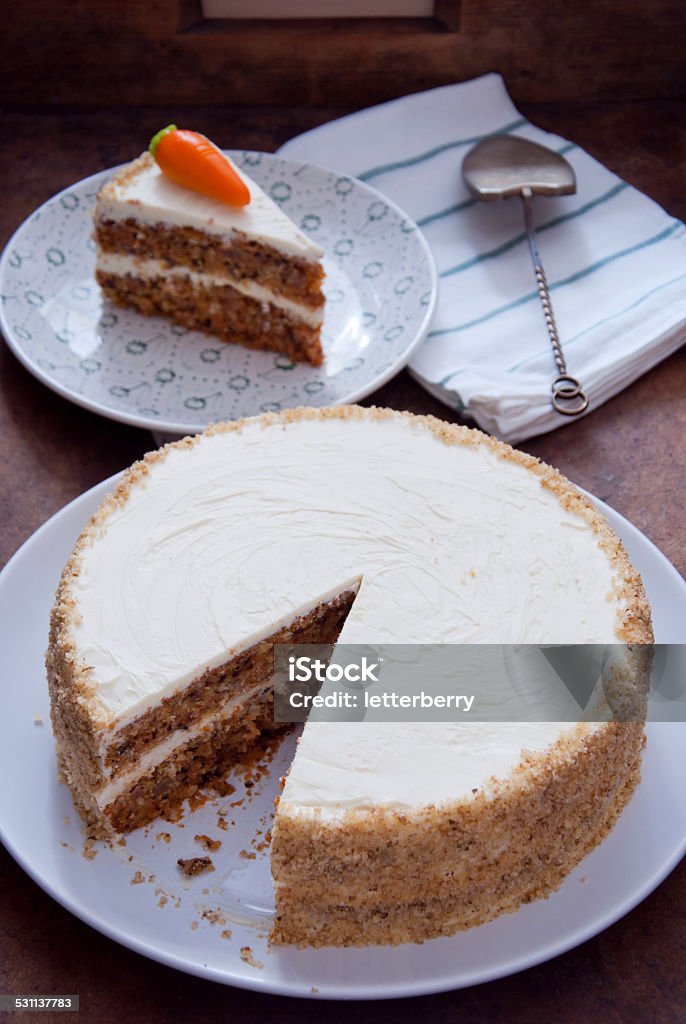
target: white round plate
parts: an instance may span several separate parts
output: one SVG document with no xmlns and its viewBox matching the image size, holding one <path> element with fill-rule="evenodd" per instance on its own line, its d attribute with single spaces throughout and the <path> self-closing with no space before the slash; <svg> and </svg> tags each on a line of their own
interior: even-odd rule
<svg viewBox="0 0 686 1024">
<path fill-rule="evenodd" d="M 49 611 L 60 572 L 84 523 L 116 481 L 113 477 L 75 500 L 35 533 L 0 574 L 0 644 L 4 657 L 0 725 L 0 836 L 10 852 L 40 886 L 85 922 L 136 951 L 181 970 L 227 984 L 284 995 L 344 999 L 369 999 L 421 995 L 472 985 L 520 971 L 570 949 L 609 926 L 651 892 L 684 855 L 686 831 L 686 724 L 662 723 L 650 724 L 642 781 L 612 833 L 571 874 L 557 893 L 490 923 L 449 938 L 390 948 L 300 950 L 268 947 L 267 938 L 273 906 L 264 833 L 268 829 L 279 779 L 292 757 L 294 737 L 287 737 L 266 773 L 246 789 L 241 772 L 232 777 L 235 793 L 212 799 L 174 825 L 159 820 L 127 837 L 126 846 L 110 848 L 96 843 L 94 860 L 82 856 L 84 840 L 67 788 L 57 780 L 43 657 L 47 641 Z M 654 610 L 657 641 L 680 643 L 686 618 L 686 585 L 666 559 L 638 530 L 598 501 L 641 572 Z M 178 872 L 176 858 L 203 855 L 197 834 L 220 840 L 213 873 L 187 878 Z M 220 814 L 226 819 L 228 830 L 221 829 Z"/>
<path fill-rule="evenodd" d="M 322 406 L 356 401 L 378 388 L 403 368 L 428 331 L 437 296 L 437 276 L 432 255 L 419 229 L 394 203 L 358 180 L 325 169 L 261 153 L 240 151 L 229 154 L 324 251 L 326 307 L 322 336 L 326 357 L 322 368 L 293 363 L 285 356 L 251 350 L 111 305 L 103 296 L 94 278 L 95 257 L 91 216 L 96 194 L 117 168 L 93 175 L 47 201 L 22 224 L 8 244 L 0 262 L 0 291 L 5 299 L 0 313 L 0 326 L 12 351 L 32 374 L 63 397 L 114 420 L 172 434 L 196 433 L 212 422 L 304 405 Z"/>
</svg>

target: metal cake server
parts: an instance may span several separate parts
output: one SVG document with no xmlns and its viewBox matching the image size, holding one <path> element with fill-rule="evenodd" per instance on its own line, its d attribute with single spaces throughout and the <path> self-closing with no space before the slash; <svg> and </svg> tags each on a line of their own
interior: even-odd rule
<svg viewBox="0 0 686 1024">
<path fill-rule="evenodd" d="M 554 316 L 549 288 L 538 249 L 532 214 L 532 199 L 535 194 L 552 196 L 570 194 L 576 192 L 576 181 L 573 169 L 563 156 L 543 146 L 525 139 L 508 135 L 495 135 L 481 141 L 463 158 L 462 173 L 466 186 L 475 198 L 488 201 L 517 196 L 522 200 L 526 230 L 539 294 L 558 372 L 552 384 L 552 405 L 560 414 L 574 417 L 588 409 L 589 400 L 578 379 L 568 372 Z"/>
</svg>

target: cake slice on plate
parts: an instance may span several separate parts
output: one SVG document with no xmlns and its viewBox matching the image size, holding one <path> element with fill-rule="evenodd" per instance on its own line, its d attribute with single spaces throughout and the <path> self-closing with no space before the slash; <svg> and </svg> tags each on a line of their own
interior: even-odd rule
<svg viewBox="0 0 686 1024">
<path fill-rule="evenodd" d="M 295 361 L 322 365 L 323 354 L 320 337 L 324 308 L 322 250 L 296 227 L 276 203 L 253 181 L 201 135 L 173 131 L 203 140 L 241 185 L 249 201 L 241 205 L 203 193 L 170 178 L 149 151 L 119 171 L 98 194 L 95 208 L 96 278 L 107 297 L 118 305 L 130 307 L 143 314 L 164 316 L 189 329 L 201 331 L 226 342 L 283 353 Z"/>
</svg>

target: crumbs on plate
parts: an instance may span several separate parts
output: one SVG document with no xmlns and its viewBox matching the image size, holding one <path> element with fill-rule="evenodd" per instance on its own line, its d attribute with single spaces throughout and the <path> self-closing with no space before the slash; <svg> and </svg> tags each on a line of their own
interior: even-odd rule
<svg viewBox="0 0 686 1024">
<path fill-rule="evenodd" d="M 213 852 L 219 849 L 222 844 L 220 840 L 216 840 L 204 834 L 198 834 L 193 837 L 197 842 L 201 843 L 205 850 Z"/>
<path fill-rule="evenodd" d="M 198 875 L 206 871 L 215 871 L 214 865 L 210 857 L 206 857 L 179 858 L 177 861 L 178 866 L 185 875 L 191 877 Z"/>
<path fill-rule="evenodd" d="M 264 969 L 264 964 L 253 956 L 252 948 L 248 946 L 240 947 L 240 954 L 241 960 L 248 964 L 248 965 L 257 969 Z"/>
</svg>

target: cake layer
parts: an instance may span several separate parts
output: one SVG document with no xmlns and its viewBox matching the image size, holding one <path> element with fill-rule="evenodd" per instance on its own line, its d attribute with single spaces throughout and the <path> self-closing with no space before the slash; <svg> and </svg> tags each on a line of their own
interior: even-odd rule
<svg viewBox="0 0 686 1024">
<path fill-rule="evenodd" d="M 232 701 L 224 713 L 212 717 L 198 730 L 190 731 L 174 749 L 157 763 L 142 763 L 136 774 L 94 792 L 79 774 L 78 765 L 70 756 L 69 737 L 60 732 L 59 723 L 55 725 L 58 755 L 63 775 L 70 786 L 80 812 L 89 826 L 89 836 L 107 837 L 143 826 L 158 817 L 170 816 L 177 812 L 183 800 L 193 795 L 202 786 L 225 774 L 243 754 L 250 750 L 264 733 L 274 730 L 271 689 L 261 686 L 241 700 Z"/>
<path fill-rule="evenodd" d="M 289 257 L 316 262 L 324 255 L 322 249 L 298 229 L 289 218 L 265 192 L 236 165 L 232 164 L 237 174 L 246 182 L 251 196 L 250 203 L 243 207 L 235 207 L 177 185 L 162 173 L 151 154 L 146 152 L 118 173 L 101 191 L 98 197 L 95 219 L 114 222 L 131 218 L 141 225 L 165 225 L 176 228 L 193 228 L 202 233 L 227 239 L 236 235 L 244 239 L 256 239 L 260 245 L 273 249 Z"/>
<path fill-rule="evenodd" d="M 288 314 L 296 321 L 300 320 L 312 327 L 320 327 L 323 321 L 323 312 L 321 308 L 314 309 L 278 295 L 253 280 L 234 280 L 229 283 L 223 275 L 207 273 L 167 266 L 162 260 L 149 260 L 121 254 L 101 251 L 96 256 L 96 273 L 108 277 L 112 275 L 119 277 L 131 276 L 142 279 L 174 278 L 178 277 L 187 278 L 198 288 L 222 288 L 228 284 L 239 293 L 266 305 L 270 305 Z"/>
<path fill-rule="evenodd" d="M 194 718 L 192 725 L 174 731 L 143 753 L 131 764 L 108 777 L 104 784 L 94 790 L 94 795 L 99 808 L 103 810 L 145 778 L 164 768 L 167 763 L 175 762 L 186 751 L 209 734 L 229 729 L 232 717 L 237 708 L 243 709 L 259 701 L 265 703 L 269 701 L 269 684 L 262 680 L 250 689 L 227 699 L 222 707 L 203 716 L 199 715 Z"/>
<path fill-rule="evenodd" d="M 196 284 L 203 280 L 212 285 L 232 284 L 239 290 L 247 292 L 250 283 L 259 285 L 259 292 L 252 297 L 265 298 L 294 312 L 301 306 L 304 310 L 301 318 L 306 319 L 307 312 L 322 311 L 325 302 L 321 287 L 324 274 L 321 264 L 300 258 L 285 258 L 282 253 L 263 244 L 258 240 L 235 235 L 227 239 L 191 227 L 169 226 L 164 223 L 145 225 L 130 217 L 125 220 L 115 221 L 100 219 L 95 222 L 95 241 L 104 256 L 126 256 L 137 268 L 140 276 L 162 276 L 165 270 L 188 271 Z M 122 272 L 121 262 L 113 266 L 100 256 L 98 264 L 103 271 Z M 157 264 L 156 273 L 138 263 L 153 261 Z M 290 301 L 290 305 L 270 299 L 272 295 Z"/>
<path fill-rule="evenodd" d="M 189 275 L 174 274 L 155 277 L 135 277 L 128 274 L 120 275 L 97 269 L 96 278 L 106 296 L 115 304 L 134 309 L 141 314 L 165 316 L 187 329 L 203 332 L 224 342 L 238 343 L 248 348 L 279 352 L 295 362 L 308 362 L 315 366 L 320 366 L 324 358 L 319 337 L 320 325 L 312 326 L 278 306 L 250 297 L 230 285 L 218 285 L 200 280 L 196 283 Z"/>
<path fill-rule="evenodd" d="M 172 815 L 177 811 L 182 801 L 192 796 L 203 785 L 223 776 L 268 731 L 274 731 L 272 696 L 270 691 L 263 691 L 263 699 L 250 704 L 238 706 L 230 716 L 220 718 L 204 733 L 188 743 L 150 772 L 142 776 L 133 786 L 104 809 L 107 825 L 117 832 L 126 832 L 146 824 L 159 816 Z"/>
</svg>

